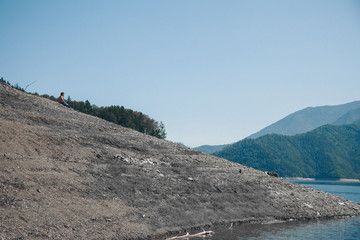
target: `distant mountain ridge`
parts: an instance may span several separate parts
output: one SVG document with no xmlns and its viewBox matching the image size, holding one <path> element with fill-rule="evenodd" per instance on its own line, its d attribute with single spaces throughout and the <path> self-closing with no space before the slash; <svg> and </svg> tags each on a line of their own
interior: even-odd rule
<svg viewBox="0 0 360 240">
<path fill-rule="evenodd" d="M 360 178 L 360 101 L 354 101 L 354 102 L 333 106 L 309 107 L 293 113 L 243 140 L 211 154 L 264 171 L 274 171 L 285 177 L 337 178 Z"/>
<path fill-rule="evenodd" d="M 220 151 L 227 147 L 231 145 L 232 144 L 226 144 L 222 145 L 204 145 L 194 148 L 195 149 L 205 153 L 210 154 Z"/>
<path fill-rule="evenodd" d="M 301 134 L 294 136 L 287 136 L 275 134 L 271 134 L 254 139 L 245 139 L 234 144 L 220 152 L 215 153 L 214 155 L 235 162 L 264 171 L 272 171 L 276 172 L 283 177 L 297 177 L 324 178 L 343 178 L 360 179 L 360 125 L 351 124 L 338 126 L 330 125 L 325 125 L 307 133 Z"/>
<path fill-rule="evenodd" d="M 298 111 L 293 113 L 278 121 L 264 128 L 258 132 L 251 135 L 247 138 L 254 139 L 267 134 L 278 134 L 290 136 L 307 132 L 324 125 L 329 124 L 341 125 L 342 124 L 349 124 L 360 120 L 360 101 L 355 101 L 349 103 L 338 105 L 333 106 L 329 106 L 309 107 Z"/>
<path fill-rule="evenodd" d="M 357 109 L 350 111 L 345 114 L 338 119 L 334 122 L 331 124 L 335 125 L 339 125 L 350 124 L 355 123 L 360 124 L 360 108 L 357 108 Z"/>
<path fill-rule="evenodd" d="M 331 106 L 308 107 L 304 109 L 295 112 L 270 125 L 255 133 L 247 137 L 249 139 L 254 139 L 269 134 L 277 134 L 291 136 L 308 132 L 327 124 L 337 125 L 352 124 L 360 124 L 360 101 L 355 101 L 348 103 L 339 105 Z M 204 145 L 194 148 L 195 149 L 211 155 L 216 152 L 220 152 L 233 144 L 224 144 L 222 145 Z"/>
</svg>

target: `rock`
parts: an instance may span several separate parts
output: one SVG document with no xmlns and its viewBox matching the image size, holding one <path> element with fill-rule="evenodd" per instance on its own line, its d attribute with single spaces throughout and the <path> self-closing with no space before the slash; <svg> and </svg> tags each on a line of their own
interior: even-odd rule
<svg viewBox="0 0 360 240">
<path fill-rule="evenodd" d="M 278 173 L 272 172 L 266 172 L 267 175 L 275 177 L 279 177 Z"/>
<path fill-rule="evenodd" d="M 305 206 L 311 209 L 313 209 L 313 206 L 309 204 L 305 203 L 304 204 Z"/>
</svg>

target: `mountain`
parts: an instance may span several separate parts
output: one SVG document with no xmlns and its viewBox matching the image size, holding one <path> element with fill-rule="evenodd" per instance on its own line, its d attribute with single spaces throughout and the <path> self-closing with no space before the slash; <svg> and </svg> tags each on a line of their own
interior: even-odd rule
<svg viewBox="0 0 360 240">
<path fill-rule="evenodd" d="M 211 154 L 222 150 L 228 146 L 232 145 L 230 144 L 226 144 L 222 145 L 204 145 L 194 148 L 195 149 L 208 154 Z"/>
<path fill-rule="evenodd" d="M 247 138 L 254 139 L 269 134 L 278 134 L 290 136 L 310 131 L 318 127 L 328 124 L 338 125 L 349 124 L 360 124 L 360 101 L 354 101 L 354 102 L 333 106 L 309 107 L 291 114 L 286 117 L 251 135 Z M 195 149 L 208 154 L 212 154 L 223 150 L 232 144 L 226 144 L 222 145 L 204 145 L 194 148 Z"/>
<path fill-rule="evenodd" d="M 349 103 L 340 105 L 332 106 L 309 107 L 291 114 L 280 120 L 266 127 L 258 132 L 249 136 L 248 138 L 254 139 L 267 134 L 277 134 L 286 135 L 290 136 L 307 132 L 324 125 L 339 122 L 343 122 L 347 124 L 360 120 L 359 112 L 360 110 L 360 101 L 356 101 Z M 350 114 L 353 111 L 355 113 Z M 349 114 L 351 115 L 347 116 Z"/>
<path fill-rule="evenodd" d="M 325 125 L 307 133 L 294 136 L 288 136 L 273 134 L 260 137 L 256 139 L 246 139 L 234 144 L 223 151 L 215 153 L 214 155 L 264 171 L 273 171 L 284 177 L 334 178 L 345 178 L 360 179 L 360 125 L 343 125 L 339 126 Z"/>
<path fill-rule="evenodd" d="M 342 125 L 356 123 L 360 123 L 360 108 L 358 108 L 351 111 L 350 111 L 343 115 L 331 124 L 336 125 Z"/>
<path fill-rule="evenodd" d="M 0 82 L 0 236 L 4 239 L 162 239 L 173 234 L 183 235 L 187 231 L 191 233 L 221 224 L 226 225 L 248 222 L 272 222 L 277 220 L 310 219 L 360 215 L 360 208 L 358 204 L 336 196 L 270 176 L 263 172 L 188 148 L 120 126 L 97 117 L 66 108 L 53 101 L 19 91 Z"/>
</svg>

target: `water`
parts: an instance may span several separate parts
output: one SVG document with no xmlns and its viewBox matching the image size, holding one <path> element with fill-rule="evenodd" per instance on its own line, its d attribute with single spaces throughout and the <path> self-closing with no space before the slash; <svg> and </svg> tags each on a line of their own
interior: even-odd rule
<svg viewBox="0 0 360 240">
<path fill-rule="evenodd" d="M 354 182 L 332 181 L 322 181 L 318 180 L 312 181 L 296 180 L 292 180 L 292 182 L 294 182 L 307 186 L 327 192 L 337 195 L 345 199 L 346 199 L 360 203 L 360 182 Z"/>
<path fill-rule="evenodd" d="M 319 240 L 360 240 L 360 217 L 355 218 L 324 220 L 303 221 L 269 224 L 244 224 L 234 227 L 231 229 L 224 228 L 220 229 L 212 229 L 216 233 L 211 237 L 207 237 L 202 239 L 221 240 L 288 240 L 310 240 L 314 239 Z M 307 186 L 338 195 L 346 199 L 358 202 L 360 203 L 360 182 L 319 181 L 293 181 Z M 195 240 L 200 238 L 190 238 Z"/>
<path fill-rule="evenodd" d="M 314 239 L 319 240 L 360 240 L 360 218 L 351 218 L 349 219 L 345 219 L 321 221 L 306 221 L 286 223 L 260 224 L 244 224 L 236 227 L 232 230 L 226 229 L 220 230 L 222 229 L 215 230 L 215 235 L 205 239 L 218 240 L 232 240 L 230 239 L 239 240 L 310 240 Z"/>
</svg>

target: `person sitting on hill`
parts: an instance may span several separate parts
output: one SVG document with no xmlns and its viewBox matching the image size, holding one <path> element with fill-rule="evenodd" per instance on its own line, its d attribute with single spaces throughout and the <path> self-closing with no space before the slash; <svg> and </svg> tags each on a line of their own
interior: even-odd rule
<svg viewBox="0 0 360 240">
<path fill-rule="evenodd" d="M 61 92 L 61 93 L 58 99 L 58 102 L 63 105 L 69 108 L 70 108 L 70 105 L 66 103 L 66 101 L 64 99 L 64 92 Z"/>
</svg>

